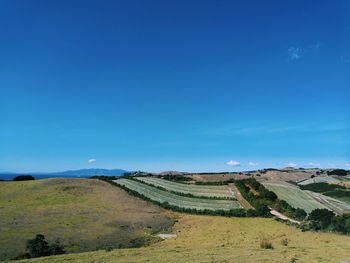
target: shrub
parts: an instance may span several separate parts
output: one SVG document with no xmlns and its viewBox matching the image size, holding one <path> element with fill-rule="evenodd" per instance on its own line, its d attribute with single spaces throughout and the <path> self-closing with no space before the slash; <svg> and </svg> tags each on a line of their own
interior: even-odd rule
<svg viewBox="0 0 350 263">
<path fill-rule="evenodd" d="M 31 258 L 46 256 L 62 254 L 66 253 L 65 252 L 63 247 L 60 243 L 58 239 L 53 243 L 51 245 L 45 240 L 45 236 L 41 234 L 37 234 L 35 238 L 27 241 L 26 247 L 27 255 Z"/>
<path fill-rule="evenodd" d="M 289 239 L 284 238 L 286 239 L 282 239 L 281 241 L 281 245 L 286 246 L 288 246 L 289 241 L 287 240 Z"/>
<path fill-rule="evenodd" d="M 333 212 L 326 209 L 315 209 L 309 214 L 308 219 L 310 222 L 311 220 L 310 226 L 312 229 L 317 230 L 323 230 L 327 228 L 331 223 L 332 219 L 335 215 Z"/>
<path fill-rule="evenodd" d="M 260 242 L 260 247 L 264 249 L 273 249 L 273 247 L 272 243 L 269 238 L 265 237 L 261 237 Z"/>
<path fill-rule="evenodd" d="M 335 169 L 331 171 L 327 171 L 327 174 L 330 175 L 347 176 L 345 175 L 350 174 L 350 171 L 342 169 Z"/>
<path fill-rule="evenodd" d="M 27 252 L 29 253 L 30 257 L 34 257 L 49 256 L 50 254 L 50 248 L 48 243 L 45 239 L 44 235 L 38 234 L 37 234 L 35 238 L 27 241 L 26 248 Z"/>
<path fill-rule="evenodd" d="M 27 252 L 23 251 L 19 253 L 14 257 L 10 259 L 14 260 L 28 259 L 30 258 L 30 254 Z"/>
<path fill-rule="evenodd" d="M 35 178 L 33 176 L 29 175 L 18 175 L 20 176 L 16 176 L 14 179 L 13 177 L 13 181 L 24 181 L 31 180 L 35 180 Z"/>
</svg>

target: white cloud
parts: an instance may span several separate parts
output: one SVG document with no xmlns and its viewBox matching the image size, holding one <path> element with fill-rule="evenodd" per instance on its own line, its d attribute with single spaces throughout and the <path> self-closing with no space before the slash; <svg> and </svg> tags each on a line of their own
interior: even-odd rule
<svg viewBox="0 0 350 263">
<path fill-rule="evenodd" d="M 256 166 L 260 163 L 254 162 L 249 162 L 248 165 L 251 166 Z"/>
<path fill-rule="evenodd" d="M 310 166 L 319 167 L 320 165 L 320 163 L 318 163 L 310 162 L 309 164 Z"/>
<path fill-rule="evenodd" d="M 350 163 L 346 163 L 345 166 L 349 166 L 350 168 Z"/>
<path fill-rule="evenodd" d="M 240 164 L 241 163 L 233 160 L 231 160 L 229 161 L 225 164 L 232 166 L 239 166 Z"/>
<path fill-rule="evenodd" d="M 90 159 L 89 158 L 88 163 L 93 163 L 97 161 L 96 159 Z"/>
<path fill-rule="evenodd" d="M 297 166 L 297 164 L 292 162 L 290 162 L 285 164 L 289 167 L 293 167 Z"/>
<path fill-rule="evenodd" d="M 297 47 L 293 47 L 293 46 L 289 48 L 288 51 L 289 59 L 293 61 L 294 60 L 299 60 L 301 57 L 301 49 Z"/>
</svg>

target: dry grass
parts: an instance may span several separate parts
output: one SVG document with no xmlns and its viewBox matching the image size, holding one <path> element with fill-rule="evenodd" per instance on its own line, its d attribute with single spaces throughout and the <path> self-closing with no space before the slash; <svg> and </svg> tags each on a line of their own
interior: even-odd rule
<svg viewBox="0 0 350 263">
<path fill-rule="evenodd" d="M 306 263 L 338 263 L 342 261 L 350 261 L 350 237 L 327 233 L 303 232 L 293 227 L 277 222 L 272 219 L 256 218 L 230 218 L 193 215 L 182 215 L 174 229 L 178 237 L 174 239 L 169 239 L 144 248 L 114 250 L 110 252 L 102 251 L 67 255 L 31 260 L 24 262 L 48 262 L 52 263 L 71 262 L 83 263 L 102 262 L 128 263 L 161 262 L 171 263 L 188 262 L 194 263 L 215 262 L 221 262 L 248 263 L 252 262 L 279 263 L 301 262 Z M 260 248 L 260 241 L 262 236 L 267 236 L 275 249 L 266 249 Z M 288 238 L 288 246 L 281 244 L 282 240 Z"/>
<path fill-rule="evenodd" d="M 24 249 L 26 240 L 32 238 L 39 233 L 44 234 L 50 242 L 58 237 L 69 252 L 89 251 L 98 249 L 134 246 L 136 242 L 150 242 L 151 237 L 150 233 L 168 228 L 172 223 L 168 216 L 159 207 L 129 195 L 125 191 L 100 180 L 84 179 L 55 178 L 43 180 L 19 182 L 0 182 L 0 259 L 8 258 L 15 255 Z"/>
</svg>

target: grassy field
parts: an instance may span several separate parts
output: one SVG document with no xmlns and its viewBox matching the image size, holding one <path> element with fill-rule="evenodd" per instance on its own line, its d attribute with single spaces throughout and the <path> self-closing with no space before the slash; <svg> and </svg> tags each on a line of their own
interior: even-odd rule
<svg viewBox="0 0 350 263">
<path fill-rule="evenodd" d="M 33 238 L 36 234 L 41 233 L 51 242 L 59 238 L 68 252 L 88 251 L 110 247 L 130 247 L 143 240 L 151 237 L 150 233 L 154 231 L 160 231 L 169 227 L 173 222 L 161 208 L 129 195 L 125 191 L 100 180 L 84 179 L 55 178 L 51 179 L 17 182 L 0 182 L 0 259 L 9 258 L 24 250 L 26 240 Z"/>
<path fill-rule="evenodd" d="M 275 192 L 279 199 L 284 200 L 289 203 L 289 204 L 295 208 L 299 208 L 304 209 L 309 214 L 312 210 L 320 208 L 321 209 L 326 207 L 312 198 L 308 194 L 297 188 L 278 184 L 271 184 L 265 183 L 264 186 L 269 190 Z"/>
<path fill-rule="evenodd" d="M 125 179 L 119 179 L 114 181 L 116 183 L 122 185 L 143 195 L 151 199 L 151 200 L 163 203 L 163 202 L 167 202 L 171 205 L 180 207 L 196 209 L 200 210 L 204 209 L 219 210 L 228 210 L 236 208 L 241 208 L 237 201 L 231 200 L 220 200 L 197 198 L 187 197 L 181 196 L 165 191 L 156 188 L 133 180 Z"/>
<path fill-rule="evenodd" d="M 303 232 L 293 227 L 277 222 L 272 219 L 256 218 L 230 218 L 211 216 L 187 215 L 181 214 L 179 219 L 174 228 L 177 238 L 167 240 L 154 244 L 149 247 L 114 250 L 109 252 L 103 251 L 66 255 L 22 261 L 29 263 L 59 263 L 66 262 L 89 263 L 105 263 L 109 262 L 120 263 L 140 263 L 153 262 L 180 263 L 184 262 L 199 263 L 258 263 L 262 262 L 267 263 L 338 263 L 342 261 L 350 261 L 350 237 L 327 233 Z M 264 237 L 272 242 L 273 249 L 260 249 L 260 241 Z"/>
<path fill-rule="evenodd" d="M 173 182 L 166 180 L 158 178 L 152 177 L 136 177 L 135 179 L 152 185 L 161 187 L 167 190 L 175 192 L 187 194 L 191 194 L 195 196 L 221 197 L 234 198 L 233 194 L 229 190 L 228 186 L 210 186 L 204 185 L 186 184 Z"/>
</svg>

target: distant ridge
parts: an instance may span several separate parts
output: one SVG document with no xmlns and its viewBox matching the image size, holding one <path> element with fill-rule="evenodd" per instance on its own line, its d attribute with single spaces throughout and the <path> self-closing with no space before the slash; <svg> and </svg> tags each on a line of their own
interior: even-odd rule
<svg viewBox="0 0 350 263">
<path fill-rule="evenodd" d="M 123 173 L 128 172 L 130 172 L 125 170 L 119 169 L 101 169 L 95 168 L 97 169 L 86 169 L 74 170 L 70 170 L 61 172 L 49 173 L 52 175 L 61 175 L 80 176 L 86 176 L 84 177 L 91 176 L 121 176 Z"/>
<path fill-rule="evenodd" d="M 18 175 L 31 175 L 35 177 L 35 179 L 42 179 L 56 177 L 81 177 L 102 176 L 120 176 L 130 171 L 125 170 L 121 169 L 101 169 L 97 168 L 95 169 L 87 169 L 71 170 L 59 172 L 47 173 L 26 173 L 28 172 L 22 173 L 0 173 L 0 179 L 5 180 L 11 180 Z"/>
</svg>

